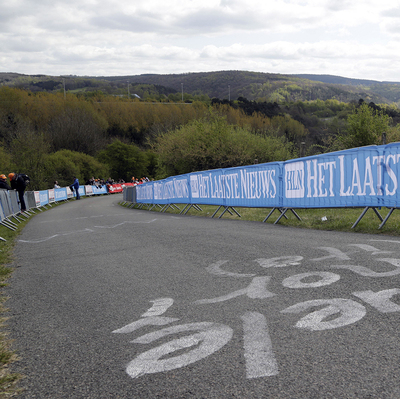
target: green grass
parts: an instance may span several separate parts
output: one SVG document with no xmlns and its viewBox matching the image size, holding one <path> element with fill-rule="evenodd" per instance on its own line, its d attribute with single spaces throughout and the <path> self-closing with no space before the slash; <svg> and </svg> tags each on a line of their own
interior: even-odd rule
<svg viewBox="0 0 400 399">
<path fill-rule="evenodd" d="M 300 222 L 290 210 L 286 212 L 287 219 L 283 217 L 279 222 L 280 225 L 309 229 L 322 230 L 331 230 L 358 233 L 380 234 L 400 236 L 400 210 L 395 210 L 383 227 L 379 229 L 381 221 L 372 209 L 370 208 L 355 228 L 352 227 L 362 212 L 364 208 L 330 208 L 326 209 L 296 209 L 295 211 L 301 219 Z M 232 211 L 232 215 L 227 212 L 221 217 L 224 219 L 231 219 L 253 221 L 262 223 L 272 209 L 270 208 L 243 208 L 235 207 L 241 217 L 239 217 Z M 187 214 L 188 215 L 203 217 L 211 217 L 217 209 L 217 206 L 201 205 L 201 212 L 192 207 Z M 278 218 L 280 214 L 276 209 L 265 223 L 273 224 Z M 179 214 L 185 205 L 177 204 L 180 210 L 169 207 L 165 213 Z M 377 210 L 384 219 L 390 209 L 382 208 Z M 214 217 L 217 218 L 222 214 L 222 207 Z M 160 212 L 161 207 L 156 207 L 151 210 L 155 212 Z M 149 209 L 146 206 L 141 209 Z"/>
</svg>

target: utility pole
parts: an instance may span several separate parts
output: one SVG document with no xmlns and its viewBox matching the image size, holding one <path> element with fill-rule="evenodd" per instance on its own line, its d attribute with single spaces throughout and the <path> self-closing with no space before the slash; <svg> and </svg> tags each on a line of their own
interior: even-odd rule
<svg viewBox="0 0 400 399">
<path fill-rule="evenodd" d="M 130 82 L 128 80 L 127 83 L 128 87 L 127 85 L 128 89 L 128 99 L 130 99 L 130 90 L 129 86 Z"/>
</svg>

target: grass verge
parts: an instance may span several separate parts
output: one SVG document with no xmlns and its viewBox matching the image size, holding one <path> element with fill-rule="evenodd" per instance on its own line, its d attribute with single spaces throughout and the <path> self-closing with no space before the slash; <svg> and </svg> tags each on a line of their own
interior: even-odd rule
<svg viewBox="0 0 400 399">
<path fill-rule="evenodd" d="M 16 396 L 20 391 L 17 386 L 18 381 L 23 377 L 19 374 L 10 372 L 9 367 L 11 363 L 17 360 L 17 355 L 11 348 L 11 341 L 8 337 L 6 330 L 6 324 L 7 318 L 3 316 L 7 310 L 3 303 L 7 300 L 3 292 L 0 292 L 0 398 L 8 398 Z M 0 226 L 0 236 L 7 241 L 0 240 L 0 287 L 5 287 L 7 284 L 7 280 L 13 270 L 11 266 L 13 258 L 13 251 L 16 239 L 29 219 L 21 218 L 19 219 L 24 219 L 19 223 L 14 220 L 18 225 L 18 229 L 13 231 L 3 226 Z"/>
</svg>

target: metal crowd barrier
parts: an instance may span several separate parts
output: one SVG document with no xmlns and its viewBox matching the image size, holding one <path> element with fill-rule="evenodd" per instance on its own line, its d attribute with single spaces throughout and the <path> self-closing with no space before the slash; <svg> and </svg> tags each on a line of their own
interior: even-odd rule
<svg viewBox="0 0 400 399">
<path fill-rule="evenodd" d="M 235 207 L 273 209 L 264 220 L 264 223 L 275 211 L 280 214 L 274 225 L 291 213 L 300 220 L 294 209 L 332 209 L 357 208 L 363 211 L 352 227 L 353 229 L 371 208 L 380 222 L 378 229 L 382 228 L 395 210 L 400 209 L 400 142 L 378 146 L 369 146 L 293 159 L 282 162 L 274 162 L 193 172 L 170 177 L 136 186 L 136 201 L 139 206 L 163 206 L 162 211 L 180 204 L 187 207 L 206 205 L 218 206 L 223 212 L 236 213 Z M 389 210 L 385 218 L 378 212 L 382 207 Z"/>
<path fill-rule="evenodd" d="M 69 187 L 65 187 L 58 189 L 53 189 L 38 191 L 26 191 L 24 194 L 24 198 L 26 206 L 26 211 L 22 212 L 20 207 L 18 194 L 17 191 L 13 190 L 0 189 L 0 226 L 3 226 L 14 231 L 18 229 L 18 224 L 30 217 L 38 211 L 45 209 L 55 203 L 63 201 L 67 201 L 75 197 L 75 193 L 71 191 Z M 91 196 L 109 194 L 109 189 L 105 186 L 100 187 L 92 186 L 80 186 L 79 190 L 80 196 Z M 0 236 L 0 241 L 6 241 L 4 238 Z M 118 185 L 121 190 L 122 192 L 122 185 Z M 115 191 L 113 192 L 117 193 L 120 191 Z"/>
<path fill-rule="evenodd" d="M 128 207 L 133 207 L 136 203 L 136 190 L 134 186 L 123 187 L 123 205 L 126 205 L 124 204 L 129 203 Z"/>
<path fill-rule="evenodd" d="M 18 216 L 21 212 L 18 206 L 17 192 L 13 190 L 9 191 L 4 189 L 0 189 L 0 224 L 13 231 L 17 230 L 17 223 L 14 221 L 21 222 Z M 0 237 L 1 241 L 5 241 L 4 237 Z"/>
</svg>

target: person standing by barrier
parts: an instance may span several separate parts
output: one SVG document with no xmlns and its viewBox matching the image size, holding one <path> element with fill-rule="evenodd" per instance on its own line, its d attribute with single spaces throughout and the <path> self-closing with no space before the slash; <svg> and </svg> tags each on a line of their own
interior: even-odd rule
<svg viewBox="0 0 400 399">
<path fill-rule="evenodd" d="M 11 173 L 8 175 L 10 182 L 11 188 L 17 191 L 18 193 L 21 211 L 22 212 L 26 211 L 26 206 L 24 198 L 24 192 L 26 188 L 27 185 L 30 181 L 29 177 L 25 174 L 19 174 Z"/>
<path fill-rule="evenodd" d="M 73 188 L 75 190 L 76 194 L 76 200 L 80 200 L 79 187 L 79 181 L 77 177 L 74 177 L 74 181 L 70 187 L 73 192 Z"/>
<path fill-rule="evenodd" d="M 6 181 L 7 178 L 6 177 L 4 174 L 1 174 L 0 177 L 0 189 L 12 190 L 11 189 L 11 188 Z"/>
</svg>

